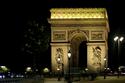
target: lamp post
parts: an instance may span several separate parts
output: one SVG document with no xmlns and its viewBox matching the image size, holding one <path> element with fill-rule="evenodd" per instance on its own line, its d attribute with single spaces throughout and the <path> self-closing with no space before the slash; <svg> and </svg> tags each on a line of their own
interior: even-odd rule
<svg viewBox="0 0 125 83">
<path fill-rule="evenodd" d="M 114 38 L 114 41 L 118 43 L 118 66 L 119 68 L 119 60 L 120 48 L 120 42 L 122 42 L 124 38 L 125 37 L 121 37 L 117 36 Z M 119 79 L 119 73 L 120 73 L 118 68 L 118 77 Z"/>
<path fill-rule="evenodd" d="M 57 60 L 58 62 L 58 69 L 57 67 L 58 75 L 58 81 L 60 81 L 60 62 L 61 60 L 59 56 Z"/>
<path fill-rule="evenodd" d="M 69 72 L 68 76 L 69 74 L 68 79 L 68 83 L 72 83 L 70 79 L 70 63 L 71 53 L 69 49 L 68 53 L 68 57 L 69 65 L 69 69 L 68 74 Z"/>
<path fill-rule="evenodd" d="M 106 74 L 107 66 L 107 62 L 106 64 L 107 59 L 105 57 L 104 60 L 105 64 L 104 73 L 104 79 L 106 79 Z"/>
<path fill-rule="evenodd" d="M 57 68 L 58 74 L 58 81 L 60 81 L 60 68 Z"/>
</svg>

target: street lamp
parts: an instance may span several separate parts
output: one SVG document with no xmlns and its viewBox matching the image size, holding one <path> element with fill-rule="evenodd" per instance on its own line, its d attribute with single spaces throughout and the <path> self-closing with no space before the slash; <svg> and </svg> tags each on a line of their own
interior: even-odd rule
<svg viewBox="0 0 125 83">
<path fill-rule="evenodd" d="M 60 57 L 57 58 L 58 64 L 58 69 L 57 67 L 58 75 L 58 81 L 60 81 L 60 61 L 61 61 Z"/>
<path fill-rule="evenodd" d="M 68 70 L 69 74 L 67 75 L 69 75 L 68 79 L 68 83 L 72 83 L 70 79 L 70 63 L 71 53 L 69 49 L 68 53 L 68 57 L 69 65 L 69 72 Z"/>
<path fill-rule="evenodd" d="M 120 42 L 122 42 L 124 38 L 125 37 L 121 37 L 117 36 L 114 38 L 115 43 L 117 40 L 118 46 L 118 69 L 119 67 L 119 60 L 120 48 Z M 118 70 L 118 79 L 119 77 L 119 68 Z"/>
<path fill-rule="evenodd" d="M 107 62 L 106 64 L 107 59 L 105 57 L 104 59 L 105 64 L 104 73 L 104 79 L 106 79 L 106 75 L 107 65 L 106 66 Z"/>
<path fill-rule="evenodd" d="M 60 81 L 60 68 L 57 68 L 58 74 L 58 81 Z"/>
</svg>

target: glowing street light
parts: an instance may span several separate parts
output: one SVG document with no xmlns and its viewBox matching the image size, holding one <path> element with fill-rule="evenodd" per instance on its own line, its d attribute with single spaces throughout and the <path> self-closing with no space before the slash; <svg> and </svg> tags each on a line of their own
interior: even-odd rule
<svg viewBox="0 0 125 83">
<path fill-rule="evenodd" d="M 118 43 L 118 68 L 119 66 L 119 60 L 120 48 L 120 41 L 121 43 L 124 39 L 124 37 L 122 37 L 116 36 L 114 39 L 114 41 Z M 118 71 L 118 79 L 119 77 L 119 69 Z"/>
<path fill-rule="evenodd" d="M 71 55 L 71 51 L 69 49 L 68 53 L 68 57 L 69 65 L 69 74 L 68 83 L 72 83 L 70 79 L 70 61 Z"/>
<path fill-rule="evenodd" d="M 57 59 L 59 63 L 61 60 L 60 58 Z"/>
<path fill-rule="evenodd" d="M 58 64 L 58 69 L 57 67 L 58 75 L 58 81 L 60 81 L 60 62 L 61 64 L 60 60 L 61 61 L 60 57 L 57 58 Z"/>
<path fill-rule="evenodd" d="M 58 81 L 60 81 L 60 68 L 57 68 L 58 74 Z"/>
<path fill-rule="evenodd" d="M 26 70 L 26 72 L 32 72 L 32 68 L 31 67 L 27 67 Z"/>
<path fill-rule="evenodd" d="M 114 41 L 117 41 L 119 38 L 117 35 L 114 39 Z"/>
<path fill-rule="evenodd" d="M 0 73 L 3 72 L 8 72 L 10 70 L 5 66 L 0 66 Z"/>
<path fill-rule="evenodd" d="M 88 68 L 85 68 L 85 71 L 88 71 Z"/>
<path fill-rule="evenodd" d="M 70 60 L 71 54 L 70 49 L 68 52 L 68 57 Z"/>
<path fill-rule="evenodd" d="M 105 64 L 104 73 L 104 79 L 106 79 L 106 75 L 107 67 L 106 63 L 107 59 L 105 57 L 104 59 Z"/>
<path fill-rule="evenodd" d="M 105 61 L 108 59 L 104 58 L 104 62 Z"/>
<path fill-rule="evenodd" d="M 123 41 L 124 37 L 122 37 L 118 40 Z"/>
</svg>

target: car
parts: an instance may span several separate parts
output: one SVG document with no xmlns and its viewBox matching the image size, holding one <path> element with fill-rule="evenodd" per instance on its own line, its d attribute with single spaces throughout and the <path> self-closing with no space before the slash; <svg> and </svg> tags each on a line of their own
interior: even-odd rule
<svg viewBox="0 0 125 83">
<path fill-rule="evenodd" d="M 119 69 L 119 71 L 121 75 L 125 75 L 125 66 L 120 66 Z"/>
</svg>

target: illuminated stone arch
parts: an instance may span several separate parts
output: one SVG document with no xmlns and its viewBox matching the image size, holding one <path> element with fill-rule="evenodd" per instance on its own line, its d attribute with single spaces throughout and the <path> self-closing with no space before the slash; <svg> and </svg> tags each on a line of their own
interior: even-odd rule
<svg viewBox="0 0 125 83">
<path fill-rule="evenodd" d="M 103 71 L 105 66 L 109 65 L 104 61 L 104 57 L 108 59 L 108 46 L 107 42 L 109 29 L 108 19 L 107 12 L 105 8 L 52 8 L 51 10 L 50 8 L 51 15 L 49 20 L 48 20 L 51 25 L 51 60 L 52 70 L 53 72 L 57 72 L 57 68 L 56 65 L 58 65 L 58 64 L 54 57 L 56 54 L 56 50 L 59 48 L 63 50 L 63 53 L 62 58 L 63 62 L 61 68 L 62 71 L 67 71 L 68 65 L 68 59 L 67 55 L 68 51 L 72 49 L 72 44 L 71 46 L 72 40 L 74 40 L 79 42 L 83 41 L 87 41 L 87 67 L 90 71 L 97 72 Z M 73 51 L 75 51 L 74 49 Z M 95 64 L 95 60 L 96 62 Z M 101 56 L 98 56 L 99 55 Z"/>
<path fill-rule="evenodd" d="M 69 33 L 68 36 L 69 41 L 71 41 L 75 35 L 80 34 L 84 36 L 87 42 L 89 40 L 88 35 L 88 31 L 81 30 L 79 29 L 75 29 L 77 30 L 72 30 L 67 33 Z"/>
</svg>

